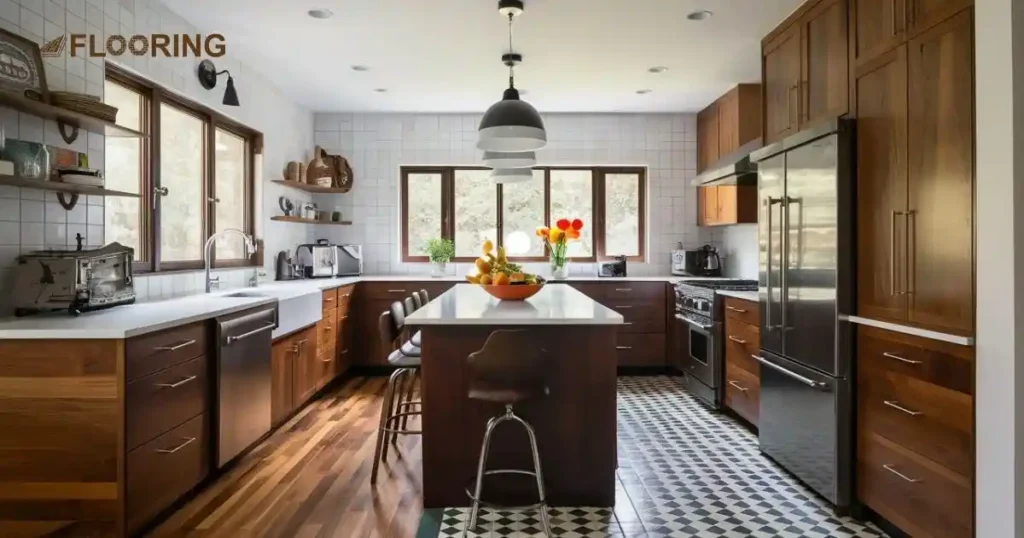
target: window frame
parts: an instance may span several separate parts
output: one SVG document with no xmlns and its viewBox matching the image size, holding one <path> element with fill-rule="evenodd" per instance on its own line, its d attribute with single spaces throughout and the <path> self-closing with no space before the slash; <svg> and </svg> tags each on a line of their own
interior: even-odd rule
<svg viewBox="0 0 1024 538">
<path fill-rule="evenodd" d="M 210 108 L 190 100 L 108 62 L 105 68 L 105 79 L 136 92 L 142 96 L 143 132 L 148 137 L 142 138 L 140 192 L 140 242 L 143 252 L 142 259 L 133 263 L 134 273 L 149 274 L 204 269 L 205 259 L 178 261 L 163 261 L 161 257 L 161 203 L 155 192 L 161 186 L 160 155 L 160 108 L 165 104 L 201 120 L 204 126 L 202 191 L 204 200 L 198 200 L 202 205 L 202 235 L 204 244 L 216 230 L 216 212 L 213 206 L 217 197 L 215 176 L 216 166 L 216 133 L 219 128 L 245 140 L 244 227 L 244 232 L 254 235 L 255 225 L 256 156 L 262 154 L 263 134 L 237 122 Z M 211 268 L 256 267 L 256 254 L 244 259 L 218 260 L 215 247 L 211 252 Z"/>
<path fill-rule="evenodd" d="M 591 263 L 616 259 L 617 257 L 605 254 L 606 240 L 605 216 L 606 212 L 605 179 L 608 174 L 634 174 L 638 176 L 639 255 L 626 257 L 629 261 L 646 262 L 647 196 L 647 166 L 536 166 L 531 169 L 544 171 L 544 225 L 550 225 L 552 220 L 550 199 L 551 193 L 551 172 L 557 170 L 580 171 L 591 171 L 592 191 L 593 222 L 585 224 L 593 229 L 593 255 L 584 257 L 570 257 L 572 261 Z M 439 174 L 442 180 L 441 197 L 442 219 L 441 238 L 454 239 L 454 177 L 457 170 L 489 170 L 480 166 L 400 166 L 400 223 L 401 258 L 403 263 L 420 263 L 430 261 L 426 255 L 410 255 L 408 248 L 408 179 L 410 174 Z M 503 244 L 504 232 L 503 185 L 497 185 L 495 200 L 497 207 L 497 216 L 495 246 Z M 549 250 L 545 244 L 544 256 L 510 256 L 508 260 L 516 262 L 544 262 L 548 260 Z M 472 262 L 475 257 L 456 257 L 451 261 L 459 263 Z"/>
</svg>

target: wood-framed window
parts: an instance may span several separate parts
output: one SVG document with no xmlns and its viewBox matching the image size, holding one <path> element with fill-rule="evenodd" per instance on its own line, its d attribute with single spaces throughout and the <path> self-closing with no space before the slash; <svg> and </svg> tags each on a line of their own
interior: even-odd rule
<svg viewBox="0 0 1024 538">
<path fill-rule="evenodd" d="M 429 238 L 451 238 L 455 242 L 456 261 L 471 261 L 479 256 L 479 247 L 485 238 L 505 247 L 508 257 L 516 262 L 547 260 L 547 249 L 533 233 L 537 227 L 550 225 L 557 218 L 580 218 L 585 224 L 580 240 L 570 244 L 569 255 L 574 260 L 591 262 L 623 255 L 634 261 L 644 261 L 646 238 L 646 169 L 642 167 L 535 167 L 532 181 L 500 185 L 489 179 L 490 169 L 478 167 L 426 167 L 410 166 L 401 168 L 401 245 L 403 262 L 428 262 L 423 246 Z"/>
<path fill-rule="evenodd" d="M 105 172 L 108 187 L 140 194 L 138 199 L 107 197 L 104 204 L 104 242 L 116 241 L 135 248 L 135 272 L 154 272 L 197 269 L 204 267 L 204 244 L 211 235 L 226 228 L 236 228 L 251 234 L 254 229 L 254 177 L 255 155 L 261 151 L 262 135 L 206 107 L 190 101 L 107 63 L 105 101 L 119 108 L 117 123 L 145 133 L 147 138 L 124 138 L 106 137 Z M 211 265 L 218 268 L 253 266 L 255 259 L 246 255 L 241 237 L 230 236 L 217 239 L 211 254 Z"/>
</svg>

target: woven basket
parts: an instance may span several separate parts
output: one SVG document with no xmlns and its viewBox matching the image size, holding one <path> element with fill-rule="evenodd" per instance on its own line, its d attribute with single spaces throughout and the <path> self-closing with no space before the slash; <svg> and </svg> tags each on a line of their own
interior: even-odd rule
<svg viewBox="0 0 1024 538">
<path fill-rule="evenodd" d="M 344 157 L 337 155 L 331 155 L 321 148 L 321 157 L 324 161 L 331 169 L 332 187 L 339 190 L 343 193 L 349 192 L 353 185 L 353 171 L 348 161 Z"/>
<path fill-rule="evenodd" d="M 324 152 L 320 146 L 316 146 L 314 152 L 314 157 L 308 166 L 305 177 L 306 183 L 321 186 L 330 186 L 332 181 L 333 171 L 331 167 L 323 159 L 321 155 Z M 328 180 L 326 185 L 321 185 L 321 181 L 324 177 Z"/>
<path fill-rule="evenodd" d="M 95 96 L 70 92 L 50 92 L 51 103 L 55 106 L 101 119 L 113 123 L 115 122 L 118 109 L 103 102 Z"/>
</svg>

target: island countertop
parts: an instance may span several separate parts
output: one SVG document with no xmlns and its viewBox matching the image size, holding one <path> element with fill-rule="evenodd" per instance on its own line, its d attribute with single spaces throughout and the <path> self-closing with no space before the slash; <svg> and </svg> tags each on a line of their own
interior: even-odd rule
<svg viewBox="0 0 1024 538">
<path fill-rule="evenodd" d="M 471 284 L 458 284 L 406 318 L 405 323 L 411 326 L 442 325 L 620 325 L 625 322 L 622 315 L 598 303 L 570 286 L 547 284 L 534 296 L 524 301 L 501 301 L 486 293 L 480 286 Z"/>
</svg>

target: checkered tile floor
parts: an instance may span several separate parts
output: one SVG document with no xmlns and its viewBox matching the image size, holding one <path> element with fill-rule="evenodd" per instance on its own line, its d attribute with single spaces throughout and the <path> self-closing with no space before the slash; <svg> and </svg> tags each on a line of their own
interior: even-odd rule
<svg viewBox="0 0 1024 538">
<path fill-rule="evenodd" d="M 627 377 L 619 379 L 618 410 L 619 463 L 615 510 L 590 508 L 549 508 L 554 535 L 563 538 L 620 536 L 631 537 L 678 537 L 853 538 L 886 536 L 875 527 L 835 516 L 824 502 L 758 452 L 757 437 L 728 417 L 710 412 L 684 390 L 675 378 L 664 377 Z M 468 536 L 487 538 L 543 537 L 536 512 L 483 511 L 478 528 Z M 444 509 L 439 537 L 461 536 L 468 509 Z"/>
</svg>

